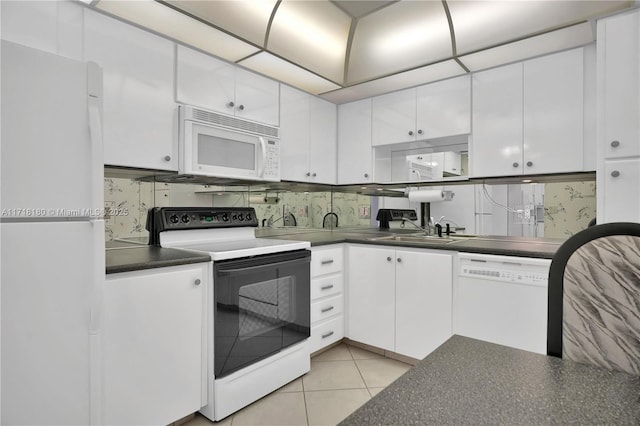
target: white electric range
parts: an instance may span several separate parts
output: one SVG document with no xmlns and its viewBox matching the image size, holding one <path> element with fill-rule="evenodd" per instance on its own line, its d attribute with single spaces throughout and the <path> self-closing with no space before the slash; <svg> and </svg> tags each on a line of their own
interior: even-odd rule
<svg viewBox="0 0 640 426">
<path fill-rule="evenodd" d="M 213 260 L 213 274 L 209 294 L 208 385 L 207 405 L 200 410 L 208 418 L 218 421 L 302 375 L 310 370 L 310 356 L 307 344 L 310 331 L 310 243 L 299 241 L 255 238 L 255 232 L 258 222 L 254 208 L 171 207 L 150 209 L 147 222 L 151 244 L 163 247 L 183 249 L 208 253 Z"/>
</svg>

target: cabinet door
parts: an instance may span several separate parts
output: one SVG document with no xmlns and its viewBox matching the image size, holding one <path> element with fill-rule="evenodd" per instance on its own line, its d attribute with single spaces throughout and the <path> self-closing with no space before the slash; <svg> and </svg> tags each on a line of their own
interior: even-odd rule
<svg viewBox="0 0 640 426">
<path fill-rule="evenodd" d="M 1 17 L 1 35 L 2 39 L 51 53 L 57 54 L 57 36 L 58 24 L 57 20 L 58 2 L 44 1 L 0 1 Z"/>
<path fill-rule="evenodd" d="M 580 48 L 524 62 L 524 173 L 536 174 L 583 171 L 584 126 L 583 122 L 584 108 L 583 96 L 584 86 L 584 67 L 583 50 Z"/>
<path fill-rule="evenodd" d="M 310 104 L 310 95 L 299 90 L 283 85 L 281 89 L 281 109 L 280 133 L 281 147 L 280 149 L 281 173 L 282 180 L 307 181 L 310 175 L 309 168 L 309 132 L 310 116 L 309 112 Z"/>
<path fill-rule="evenodd" d="M 311 181 L 317 183 L 332 184 L 336 184 L 337 166 L 337 120 L 336 105 L 318 98 L 311 96 L 310 102 L 309 145 L 309 170 L 311 174 Z"/>
<path fill-rule="evenodd" d="M 104 424 L 169 424 L 201 408 L 202 374 L 206 365 L 203 361 L 203 333 L 206 278 L 206 266 L 187 266 L 121 274 L 107 278 L 104 290 L 103 360 L 104 374 Z"/>
<path fill-rule="evenodd" d="M 84 13 L 82 5 L 72 2 L 37 1 L 4 1 L 0 3 L 1 13 L 1 39 L 10 41 L 40 50 L 77 60 L 84 61 L 82 48 L 83 36 L 83 25 Z"/>
<path fill-rule="evenodd" d="M 174 76 L 174 50 L 173 43 L 145 31 L 87 9 L 85 13 L 85 60 L 97 62 L 103 68 L 104 99 L 103 126 L 105 164 L 156 169 L 177 170 L 177 144 L 174 127 L 177 123 L 173 84 Z"/>
<path fill-rule="evenodd" d="M 276 126 L 279 126 L 279 83 L 246 70 L 237 67 L 236 72 L 235 115 L 247 119 Z"/>
<path fill-rule="evenodd" d="M 473 176 L 492 176 L 515 175 L 522 173 L 522 151 L 523 131 L 522 127 L 523 113 L 523 95 L 522 64 L 519 63 L 473 74 L 472 81 L 473 94 L 472 107 L 473 132 L 470 158 Z"/>
<path fill-rule="evenodd" d="M 395 347 L 394 337 L 395 329 L 394 325 L 395 317 L 395 250 L 369 247 L 351 246 L 348 250 L 347 319 L 347 337 L 353 340 L 387 350 L 394 351 Z"/>
<path fill-rule="evenodd" d="M 235 71 L 233 65 L 192 49 L 178 45 L 176 63 L 176 101 L 182 103 L 230 115 L 234 114 L 235 106 L 230 106 L 235 100 Z"/>
<path fill-rule="evenodd" d="M 640 193 L 638 189 L 640 186 L 640 158 L 625 160 L 609 160 L 604 162 L 604 189 L 603 193 L 604 201 L 604 212 L 598 211 L 598 223 L 617 222 L 621 221 L 634 222 L 640 221 Z"/>
<path fill-rule="evenodd" d="M 372 99 L 372 145 L 375 146 L 412 141 L 416 139 L 416 89 L 413 88 L 375 97 Z"/>
<path fill-rule="evenodd" d="M 418 359 L 422 359 L 448 339 L 452 334 L 452 256 L 448 254 L 426 253 L 403 251 L 396 251 L 396 310 L 395 333 L 395 352 Z"/>
<path fill-rule="evenodd" d="M 598 60 L 601 73 L 599 83 L 602 95 L 602 105 L 600 109 L 604 119 L 603 140 L 598 141 L 605 144 L 605 158 L 617 158 L 640 155 L 640 99 L 638 95 L 640 84 L 638 77 L 640 70 L 640 13 L 635 12 L 605 19 L 597 22 L 599 26 L 598 43 Z"/>
<path fill-rule="evenodd" d="M 371 99 L 364 100 L 338 105 L 338 167 L 337 174 L 338 184 L 369 183 L 372 179 L 372 151 L 371 140 L 372 112 Z"/>
<path fill-rule="evenodd" d="M 451 136 L 471 133 L 471 81 L 470 76 L 463 76 L 425 85 L 417 88 L 417 131 L 423 134 L 417 139 Z"/>
</svg>

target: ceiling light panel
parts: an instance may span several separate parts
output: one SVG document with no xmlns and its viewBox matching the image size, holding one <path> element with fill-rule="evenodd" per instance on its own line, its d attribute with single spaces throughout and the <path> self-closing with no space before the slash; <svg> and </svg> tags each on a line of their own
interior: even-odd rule
<svg viewBox="0 0 640 426">
<path fill-rule="evenodd" d="M 322 94 L 321 97 L 333 103 L 340 104 L 351 101 L 379 95 L 385 93 L 420 85 L 461 75 L 467 72 L 454 60 L 445 61 L 419 68 L 382 78 Z"/>
<path fill-rule="evenodd" d="M 262 52 L 239 62 L 243 66 L 250 69 L 280 81 L 285 82 L 290 85 L 310 93 L 316 94 L 337 89 L 341 87 L 327 80 L 267 52 Z"/>
<path fill-rule="evenodd" d="M 451 1 L 447 2 L 451 15 L 456 39 L 457 53 L 464 54 L 487 48 L 583 21 L 599 15 L 610 13 L 629 7 L 629 1 L 528 1 Z"/>
<path fill-rule="evenodd" d="M 325 1 L 305 1 L 283 0 L 278 8 L 273 21 L 266 49 L 320 75 L 335 82 L 342 82 L 344 74 L 344 63 L 351 18 L 332 3 Z"/>
<path fill-rule="evenodd" d="M 528 38 L 515 42 L 498 46 L 494 48 L 481 51 L 460 57 L 460 61 L 471 71 L 477 71 L 550 53 L 580 46 L 593 42 L 595 38 L 591 24 L 587 22 L 580 24 Z"/>
<path fill-rule="evenodd" d="M 395 0 L 387 1 L 389 0 L 331 0 L 352 17 L 359 18 L 389 5 L 397 1 Z"/>
<path fill-rule="evenodd" d="M 129 1 L 109 0 L 102 0 L 96 5 L 99 9 L 151 30 L 162 34 L 230 61 L 234 61 L 257 52 L 259 49 L 253 46 L 201 22 L 195 20 L 169 7 L 152 0 Z"/>
<path fill-rule="evenodd" d="M 166 2 L 175 7 L 185 11 L 218 27 L 238 36 L 259 46 L 263 46 L 270 17 L 277 0 L 246 0 L 224 1 L 210 1 L 174 0 Z"/>
<path fill-rule="evenodd" d="M 452 56 L 452 46 L 448 21 L 442 3 L 438 1 L 404 1 L 393 4 L 358 21 L 352 44 L 348 67 L 348 83 L 356 83 L 443 60 Z"/>
</svg>

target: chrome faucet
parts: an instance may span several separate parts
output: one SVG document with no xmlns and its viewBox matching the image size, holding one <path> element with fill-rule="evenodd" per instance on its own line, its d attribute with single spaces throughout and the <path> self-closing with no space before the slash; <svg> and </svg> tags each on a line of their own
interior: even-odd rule
<svg viewBox="0 0 640 426">
<path fill-rule="evenodd" d="M 424 228 L 416 224 L 408 218 L 404 217 L 402 217 L 401 220 L 401 227 L 404 227 L 405 221 L 409 223 L 421 231 L 425 233 L 426 236 L 430 235 L 429 232 L 429 227 Z"/>
</svg>

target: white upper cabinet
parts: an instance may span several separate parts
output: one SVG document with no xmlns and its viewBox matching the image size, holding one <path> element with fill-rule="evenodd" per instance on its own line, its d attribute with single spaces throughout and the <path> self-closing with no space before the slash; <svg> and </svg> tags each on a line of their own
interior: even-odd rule
<svg viewBox="0 0 640 426">
<path fill-rule="evenodd" d="M 616 16 L 600 21 L 598 29 L 598 59 L 600 70 L 599 86 L 602 94 L 600 111 L 602 116 L 603 130 L 600 141 L 604 146 L 604 154 L 607 159 L 619 158 L 640 155 L 640 82 L 638 77 L 640 70 L 640 13 L 634 13 Z"/>
<path fill-rule="evenodd" d="M 522 173 L 522 147 L 523 97 L 522 64 L 518 63 L 473 74 L 473 92 L 472 117 L 473 123 L 471 160 L 472 164 L 472 173 L 476 176 L 495 176 L 517 174 Z"/>
<path fill-rule="evenodd" d="M 368 183 L 372 181 L 373 172 L 372 167 L 371 124 L 372 99 L 363 100 L 344 104 L 338 106 L 338 184 L 345 184 Z"/>
<path fill-rule="evenodd" d="M 469 75 L 463 76 L 421 86 L 417 88 L 417 140 L 426 138 L 430 139 L 471 133 L 471 79 Z"/>
<path fill-rule="evenodd" d="M 85 60 L 97 62 L 103 69 L 104 88 L 103 113 L 104 164 L 154 169 L 177 170 L 177 115 L 174 100 L 174 46 L 172 42 L 114 19 L 85 9 Z"/>
<path fill-rule="evenodd" d="M 310 120 L 309 107 L 309 95 L 304 92 L 283 85 L 281 88 L 281 104 L 280 109 L 281 113 L 280 140 L 281 138 L 280 153 L 281 178 L 285 180 L 303 181 L 308 179 L 306 175 L 309 171 L 309 124 Z"/>
<path fill-rule="evenodd" d="M 465 134 L 470 132 L 471 87 L 469 75 L 455 78 L 379 96 L 373 98 L 372 145 L 376 146 Z"/>
<path fill-rule="evenodd" d="M 281 89 L 281 117 L 280 132 L 281 148 L 280 152 L 281 170 L 281 179 L 286 180 L 331 184 L 336 184 L 336 153 L 337 121 L 335 105 L 296 89 L 283 85 Z"/>
<path fill-rule="evenodd" d="M 182 103 L 221 113 L 276 126 L 279 124 L 279 83 L 203 53 L 183 46 L 177 45 L 176 86 L 176 101 Z"/>
<path fill-rule="evenodd" d="M 372 98 L 372 145 L 374 146 L 398 143 L 415 140 L 417 131 L 416 126 L 416 89 L 412 88 L 391 93 Z"/>
<path fill-rule="evenodd" d="M 83 7 L 73 2 L 53 1 L 1 1 L 0 5 L 1 11 L 1 22 L 0 26 L 2 39 L 37 49 L 78 60 L 83 60 L 82 42 L 83 38 Z"/>
<path fill-rule="evenodd" d="M 473 127 L 471 160 L 473 176 L 500 176 L 509 175 L 559 173 L 583 170 L 584 104 L 584 64 L 583 51 L 581 48 L 473 74 L 473 102 L 472 109 Z"/>
<path fill-rule="evenodd" d="M 583 167 L 584 123 L 584 101 L 583 97 L 584 85 L 584 66 L 583 49 L 576 49 L 531 60 L 524 62 L 524 140 L 523 145 L 524 173 L 535 174 L 582 171 Z"/>
<path fill-rule="evenodd" d="M 309 133 L 310 131 L 309 152 L 309 170 L 311 181 L 320 183 L 335 184 L 337 176 L 337 108 L 335 104 L 313 96 L 309 97 L 310 112 Z"/>
</svg>

